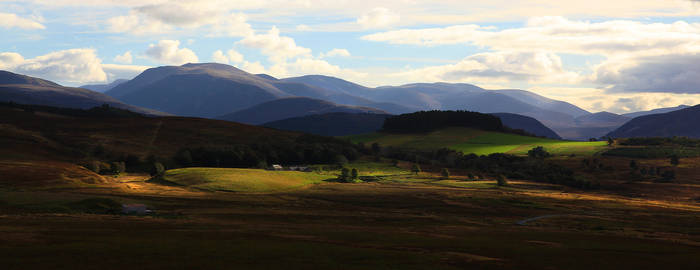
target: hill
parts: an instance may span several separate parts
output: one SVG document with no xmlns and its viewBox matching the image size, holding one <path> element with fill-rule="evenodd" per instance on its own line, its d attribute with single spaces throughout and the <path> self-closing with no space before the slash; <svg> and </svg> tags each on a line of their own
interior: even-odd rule
<svg viewBox="0 0 700 270">
<path fill-rule="evenodd" d="M 552 99 L 544 97 L 529 91 L 513 89 L 507 90 L 496 90 L 496 92 L 512 97 L 529 104 L 547 110 L 564 113 L 572 116 L 577 117 L 587 115 L 591 113 L 587 111 L 567 102 Z"/>
<path fill-rule="evenodd" d="M 125 161 L 128 170 L 151 166 L 153 161 L 160 161 L 170 168 L 181 166 L 257 167 L 266 162 L 272 163 L 291 164 L 301 163 L 314 164 L 333 162 L 339 154 L 351 160 L 357 157 L 357 149 L 347 142 L 330 138 L 209 119 L 178 117 L 147 117 L 139 115 L 112 114 L 80 113 L 58 109 L 44 109 L 36 106 L 31 110 L 0 104 L 0 125 L 2 132 L 0 138 L 0 159 L 67 162 L 74 164 L 96 160 L 103 162 Z M 308 153 L 300 157 L 299 151 Z"/>
<path fill-rule="evenodd" d="M 520 129 L 537 136 L 545 137 L 553 139 L 561 139 L 561 137 L 555 132 L 541 123 L 537 120 L 531 117 L 508 113 L 492 113 L 492 115 L 499 117 L 504 126 L 513 129 Z"/>
<path fill-rule="evenodd" d="M 336 104 L 328 101 L 303 97 L 293 97 L 275 100 L 256 105 L 246 109 L 218 117 L 218 119 L 243 123 L 252 124 L 261 124 L 273 121 L 280 120 L 292 117 L 296 117 L 315 114 L 321 114 L 334 112 L 361 113 L 388 114 L 386 112 L 373 108 L 343 105 Z"/>
<path fill-rule="evenodd" d="M 691 106 L 684 105 L 680 105 L 675 107 L 661 108 L 646 111 L 642 111 L 636 112 L 623 114 L 623 116 L 630 118 L 630 119 L 633 118 L 646 115 L 665 113 L 679 110 L 691 107 Z"/>
<path fill-rule="evenodd" d="M 700 105 L 695 106 L 662 114 L 655 114 L 637 117 L 611 132 L 607 136 L 617 138 L 640 137 L 663 137 L 682 136 L 694 138 L 700 138 L 700 129 L 697 125 L 693 124 L 700 116 Z"/>
<path fill-rule="evenodd" d="M 135 112 L 152 115 L 167 115 L 161 112 L 153 110 L 125 104 L 115 99 L 104 94 L 85 89 L 79 88 L 65 87 L 53 82 L 41 79 L 9 72 L 5 71 L 0 71 L 0 102 L 13 102 L 23 104 L 31 104 L 70 108 L 75 108 L 86 109 L 107 104 L 113 107 L 129 110 Z"/>
<path fill-rule="evenodd" d="M 85 85 L 79 87 L 81 88 L 88 89 L 94 91 L 103 93 L 123 83 L 129 81 L 126 79 L 119 79 L 107 84 L 101 84 Z"/>
<path fill-rule="evenodd" d="M 347 113 L 338 112 L 334 113 L 317 114 L 291 118 L 264 123 L 263 126 L 277 129 L 295 131 L 326 136 L 342 136 L 369 133 L 379 130 L 383 125 L 385 119 L 391 116 L 386 114 L 354 113 Z"/>
<path fill-rule="evenodd" d="M 271 171 L 258 169 L 216 168 L 181 168 L 167 171 L 163 177 L 164 182 L 165 181 L 183 186 L 212 191 L 249 192 L 275 192 L 284 191 L 314 183 L 319 183 L 334 176 L 296 171 Z"/>
</svg>

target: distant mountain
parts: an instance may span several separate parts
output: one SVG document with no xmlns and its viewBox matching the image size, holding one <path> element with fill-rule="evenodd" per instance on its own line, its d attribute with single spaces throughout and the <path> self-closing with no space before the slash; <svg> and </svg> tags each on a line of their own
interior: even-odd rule
<svg viewBox="0 0 700 270">
<path fill-rule="evenodd" d="M 531 134 L 539 136 L 544 137 L 555 139 L 561 139 L 561 137 L 555 132 L 541 123 L 537 120 L 531 117 L 516 114 L 506 113 L 492 113 L 492 115 L 499 117 L 504 126 L 514 129 L 521 129 Z"/>
<path fill-rule="evenodd" d="M 5 71 L 0 71 L 0 101 L 5 102 L 13 102 L 23 104 L 41 105 L 58 107 L 86 109 L 107 104 L 114 107 L 128 110 L 139 113 L 153 115 L 166 115 L 161 112 L 125 104 L 115 99 L 104 94 L 89 90 L 80 88 L 65 87 L 53 82 L 41 79 L 13 73 Z"/>
<path fill-rule="evenodd" d="M 586 140 L 590 138 L 599 138 L 604 136 L 611 131 L 621 126 L 632 118 L 608 112 L 599 112 L 577 117 L 570 125 L 556 125 L 549 126 L 564 138 L 576 140 Z"/>
<path fill-rule="evenodd" d="M 340 104 L 373 107 L 388 111 L 392 113 L 403 113 L 412 109 L 391 103 L 376 102 L 363 98 L 333 91 L 302 83 L 280 80 L 265 74 L 251 74 L 228 65 L 212 63 L 188 64 L 180 66 L 166 66 L 148 69 L 130 81 L 120 84 L 105 93 L 130 104 L 151 108 L 183 116 L 215 117 L 234 112 L 265 102 L 282 98 L 298 96 L 326 100 Z"/>
<path fill-rule="evenodd" d="M 598 112 L 578 117 L 574 120 L 577 125 L 583 127 L 587 127 L 594 126 L 598 127 L 603 126 L 620 126 L 631 119 L 631 118 L 621 115 L 613 113 L 607 112 Z"/>
<path fill-rule="evenodd" d="M 662 114 L 654 114 L 637 117 L 631 120 L 622 126 L 609 133 L 608 136 L 616 138 L 639 137 L 661 137 L 682 136 L 696 138 L 700 138 L 700 126 L 694 124 L 700 117 L 700 105 L 695 106 Z"/>
<path fill-rule="evenodd" d="M 322 100 L 303 97 L 290 97 L 271 101 L 259 104 L 243 110 L 221 116 L 216 118 L 224 120 L 257 125 L 273 121 L 302 116 L 317 114 L 322 114 L 335 112 L 358 113 L 389 114 L 387 112 L 373 108 L 335 104 L 331 102 Z"/>
<path fill-rule="evenodd" d="M 341 136 L 361 134 L 374 132 L 381 129 L 385 119 L 392 115 L 384 114 L 356 113 L 347 113 L 337 112 L 335 113 L 317 114 L 291 118 L 269 122 L 262 125 L 263 126 L 283 130 L 296 131 L 313 134 L 327 136 Z"/>
<path fill-rule="evenodd" d="M 556 100 L 550 99 L 528 91 L 522 90 L 496 90 L 496 92 L 507 95 L 534 106 L 547 110 L 564 113 L 572 116 L 577 117 L 587 115 L 591 113 L 587 111 L 567 102 Z"/>
<path fill-rule="evenodd" d="M 661 108 L 655 109 L 647 111 L 642 111 L 624 114 L 622 115 L 630 118 L 635 118 L 641 116 L 655 114 L 665 113 L 679 110 L 691 107 L 691 106 L 684 105 L 680 105 L 675 107 Z"/>
<path fill-rule="evenodd" d="M 101 84 L 85 85 L 79 87 L 81 88 L 87 89 L 98 92 L 103 93 L 123 83 L 129 81 L 126 79 L 118 79 L 108 84 Z"/>
</svg>

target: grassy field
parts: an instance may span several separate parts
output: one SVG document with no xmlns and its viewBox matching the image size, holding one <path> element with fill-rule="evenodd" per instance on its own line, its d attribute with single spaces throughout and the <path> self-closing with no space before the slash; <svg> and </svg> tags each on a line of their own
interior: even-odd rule
<svg viewBox="0 0 700 270">
<path fill-rule="evenodd" d="M 324 180 L 335 177 L 330 175 L 311 172 L 283 171 L 272 171 L 256 169 L 214 168 L 183 168 L 166 171 L 163 180 L 187 187 L 213 191 L 252 192 L 277 192 L 296 188 L 315 183 L 319 183 Z"/>
<path fill-rule="evenodd" d="M 408 134 L 382 133 L 376 133 L 357 135 L 347 137 L 352 141 L 357 143 L 362 142 L 366 144 L 377 143 L 383 146 L 392 146 L 419 149 L 430 150 L 441 148 L 450 148 L 467 154 L 472 153 L 479 155 L 484 155 L 495 153 L 526 154 L 528 150 L 538 146 L 544 146 L 551 154 L 562 155 L 590 155 L 605 149 L 607 142 L 591 142 L 563 141 L 543 138 L 523 136 L 518 135 L 454 127 L 426 133 Z"/>
</svg>

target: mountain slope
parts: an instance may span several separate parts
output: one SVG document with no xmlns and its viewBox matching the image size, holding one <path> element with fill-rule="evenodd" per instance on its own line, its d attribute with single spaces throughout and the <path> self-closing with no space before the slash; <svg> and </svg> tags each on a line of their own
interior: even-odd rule
<svg viewBox="0 0 700 270">
<path fill-rule="evenodd" d="M 317 114 L 291 118 L 269 122 L 262 125 L 263 126 L 283 130 L 296 131 L 313 134 L 327 136 L 342 136 L 369 133 L 374 132 L 381 129 L 385 119 L 391 116 L 386 114 L 356 113 L 349 113 L 337 112 L 335 113 Z"/>
<path fill-rule="evenodd" d="M 683 136 L 695 138 L 700 138 L 700 127 L 694 124 L 696 120 L 700 118 L 700 105 L 696 105 L 688 108 L 661 114 L 655 114 L 637 117 L 631 120 L 622 126 L 609 133 L 608 136 L 616 138 L 637 137 L 660 137 Z"/>
<path fill-rule="evenodd" d="M 590 114 L 591 113 L 587 111 L 567 102 L 556 100 L 550 99 L 528 91 L 522 90 L 517 90 L 509 89 L 507 90 L 494 90 L 497 92 L 517 99 L 521 101 L 540 108 L 544 109 L 568 114 L 572 116 L 577 117 Z"/>
<path fill-rule="evenodd" d="M 0 71 L 0 101 L 5 102 L 13 102 L 23 104 L 29 104 L 71 108 L 87 109 L 105 104 L 115 107 L 149 115 L 166 115 L 161 112 L 125 104 L 115 99 L 104 94 L 81 88 L 77 88 L 65 87 L 50 81 L 4 71 Z"/>
<path fill-rule="evenodd" d="M 243 123 L 254 124 L 261 124 L 273 121 L 295 117 L 316 114 L 321 114 L 334 112 L 361 113 L 388 114 L 387 112 L 372 108 L 355 106 L 341 105 L 327 101 L 303 97 L 290 97 L 271 101 L 256 105 L 246 109 L 217 117 L 219 119 Z"/>
<path fill-rule="evenodd" d="M 655 114 L 665 113 L 679 110 L 691 107 L 691 106 L 684 105 L 680 105 L 675 107 L 661 108 L 655 109 L 647 111 L 642 111 L 630 113 L 623 114 L 623 116 L 631 118 L 635 118 L 641 116 Z"/>
<path fill-rule="evenodd" d="M 81 88 L 88 89 L 94 91 L 103 93 L 110 90 L 115 87 L 123 83 L 129 81 L 126 79 L 118 79 L 108 84 L 102 84 L 84 85 L 79 87 Z"/>
<path fill-rule="evenodd" d="M 521 129 L 531 134 L 543 137 L 554 139 L 561 139 L 561 137 L 555 132 L 541 123 L 537 120 L 531 117 L 516 114 L 506 113 L 494 113 L 490 114 L 500 118 L 504 126 L 514 129 Z"/>
</svg>

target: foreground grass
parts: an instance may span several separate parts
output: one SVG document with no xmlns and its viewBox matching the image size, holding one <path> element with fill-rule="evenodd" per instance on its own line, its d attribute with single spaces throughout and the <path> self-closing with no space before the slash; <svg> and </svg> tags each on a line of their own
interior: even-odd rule
<svg viewBox="0 0 700 270">
<path fill-rule="evenodd" d="M 387 133 L 381 132 L 351 136 L 347 138 L 356 143 L 362 142 L 366 144 L 377 143 L 383 146 L 389 146 L 428 150 L 443 148 L 448 148 L 462 152 L 466 154 L 473 153 L 479 155 L 486 155 L 494 153 L 526 154 L 528 150 L 538 146 L 544 146 L 551 154 L 564 155 L 591 155 L 606 148 L 606 142 L 591 142 L 563 141 L 544 138 L 523 136 L 512 134 L 485 131 L 466 128 L 453 127 L 426 133 L 403 134 Z"/>
<path fill-rule="evenodd" d="M 272 171 L 256 169 L 216 168 L 184 168 L 166 171 L 163 180 L 181 185 L 205 190 L 216 191 L 249 192 L 277 192 L 296 188 L 315 183 L 319 183 L 324 180 L 329 179 L 330 175 L 292 171 Z"/>
</svg>

